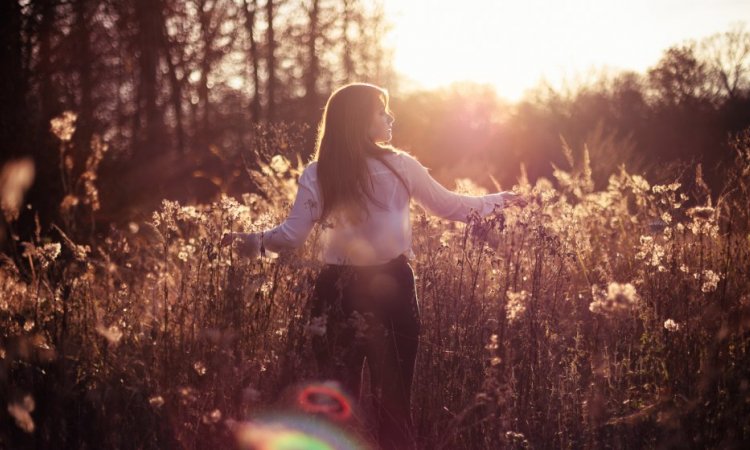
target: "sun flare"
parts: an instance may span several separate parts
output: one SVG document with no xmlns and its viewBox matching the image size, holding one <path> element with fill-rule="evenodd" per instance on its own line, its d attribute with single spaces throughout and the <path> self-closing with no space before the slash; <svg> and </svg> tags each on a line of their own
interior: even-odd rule
<svg viewBox="0 0 750 450">
<path fill-rule="evenodd" d="M 678 2 L 637 0 L 627 2 L 611 0 L 570 0 L 562 2 L 539 0 L 472 0 L 462 3 L 460 9 L 455 3 L 444 0 L 414 0 L 407 2 L 388 2 L 394 24 L 389 44 L 394 49 L 396 69 L 415 84 L 428 89 L 458 81 L 472 81 L 494 85 L 501 96 L 516 101 L 528 90 L 543 80 L 558 88 L 564 81 L 573 81 L 594 69 L 621 69 L 642 71 L 656 62 L 664 49 L 686 39 L 699 37 L 723 30 L 733 22 L 750 19 L 750 8 L 736 1 L 692 2 L 691 7 L 682 8 Z"/>
</svg>

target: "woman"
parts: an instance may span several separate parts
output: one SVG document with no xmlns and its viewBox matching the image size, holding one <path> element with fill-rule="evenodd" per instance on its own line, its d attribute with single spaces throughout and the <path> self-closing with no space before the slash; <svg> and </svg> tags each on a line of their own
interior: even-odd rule
<svg viewBox="0 0 750 450">
<path fill-rule="evenodd" d="M 262 233 L 234 233 L 224 238 L 224 244 L 237 239 L 245 253 L 255 254 L 265 249 L 275 251 L 302 246 L 315 223 L 321 224 L 322 261 L 327 265 L 318 276 L 313 295 L 313 320 L 325 325 L 325 332 L 314 338 L 315 351 L 324 376 L 338 380 L 351 395 L 358 396 L 363 362 L 368 361 L 372 391 L 378 413 L 379 441 L 384 448 L 413 448 L 414 437 L 410 408 L 410 397 L 420 325 L 413 271 L 407 261 L 412 256 L 409 205 L 411 198 L 439 217 L 465 222 L 473 210 L 483 216 L 510 204 L 524 204 L 523 200 L 511 191 L 481 196 L 458 195 L 443 188 L 414 157 L 389 146 L 394 118 L 388 109 L 388 92 L 374 85 L 358 83 L 344 86 L 333 93 L 327 102 L 319 128 L 315 160 L 302 173 L 295 202 L 287 219 L 278 227 Z"/>
</svg>

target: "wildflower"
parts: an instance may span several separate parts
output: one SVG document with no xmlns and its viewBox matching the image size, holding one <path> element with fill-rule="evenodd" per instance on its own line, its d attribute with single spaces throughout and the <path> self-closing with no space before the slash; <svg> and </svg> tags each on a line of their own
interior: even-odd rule
<svg viewBox="0 0 750 450">
<path fill-rule="evenodd" d="M 456 185 L 455 191 L 460 193 L 474 195 L 485 195 L 489 192 L 484 188 L 475 183 L 474 181 L 468 178 L 458 178 L 454 180 Z"/>
<path fill-rule="evenodd" d="M 492 351 L 497 350 L 499 347 L 497 334 L 494 334 L 490 336 L 490 342 L 489 344 L 485 346 L 485 349 Z"/>
<path fill-rule="evenodd" d="M 54 261 L 59 255 L 61 250 L 61 243 L 51 243 L 45 244 L 42 248 L 42 252 L 50 261 Z"/>
<path fill-rule="evenodd" d="M 276 154 L 278 155 L 273 156 L 271 160 L 269 165 L 271 169 L 278 174 L 283 174 L 289 171 L 291 165 L 289 161 L 284 156 Z"/>
<path fill-rule="evenodd" d="M 264 281 L 261 285 L 259 289 L 259 292 L 265 295 L 270 295 L 271 292 L 274 285 L 272 281 L 268 280 L 269 281 Z"/>
<path fill-rule="evenodd" d="M 220 209 L 227 214 L 227 218 L 232 222 L 240 220 L 243 216 L 247 216 L 249 213 L 249 207 L 241 204 L 233 198 L 226 195 L 222 193 L 221 199 L 219 203 Z"/>
<path fill-rule="evenodd" d="M 669 193 L 670 191 L 674 192 L 678 190 L 681 186 L 681 184 L 676 182 L 668 185 L 654 185 L 652 188 L 652 192 L 657 194 L 662 193 Z"/>
<path fill-rule="evenodd" d="M 530 298 L 530 294 L 526 291 L 523 290 L 519 292 L 507 292 L 508 301 L 506 305 L 506 316 L 508 321 L 512 322 L 519 318 L 526 310 L 526 301 Z"/>
<path fill-rule="evenodd" d="M 704 282 L 701 288 L 702 292 L 707 293 L 712 292 L 716 290 L 721 277 L 720 275 L 711 270 L 704 270 L 702 274 Z"/>
<path fill-rule="evenodd" d="M 97 171 L 104 154 L 108 151 L 108 146 L 99 135 L 94 135 L 91 140 L 91 155 L 87 158 L 85 170 L 81 177 L 84 183 L 84 192 L 85 190 L 84 204 L 90 205 L 91 209 L 94 211 L 100 210 L 99 194 L 95 184 L 98 177 Z"/>
<path fill-rule="evenodd" d="M 59 243 L 52 243 L 46 244 L 41 247 L 36 247 L 33 243 L 23 242 L 24 250 L 22 254 L 25 258 L 30 258 L 39 262 L 41 267 L 44 268 L 48 267 L 50 263 L 54 262 L 60 254 L 61 246 Z"/>
<path fill-rule="evenodd" d="M 640 239 L 641 247 L 638 253 L 635 255 L 636 259 L 645 260 L 649 266 L 658 267 L 661 263 L 662 258 L 665 256 L 665 248 L 654 241 L 653 237 L 649 236 L 641 236 Z"/>
<path fill-rule="evenodd" d="M 203 416 L 202 420 L 204 424 L 216 423 L 221 420 L 222 416 L 222 412 L 218 409 L 214 409 L 214 410 Z"/>
<path fill-rule="evenodd" d="M 645 193 L 650 190 L 650 186 L 647 180 L 641 176 L 637 175 L 633 175 L 631 178 L 631 186 L 635 194 L 636 193 Z"/>
<path fill-rule="evenodd" d="M 660 265 L 662 257 L 665 255 L 665 251 L 663 247 L 662 246 L 658 244 L 654 244 L 653 247 L 652 255 L 650 263 L 652 266 L 656 266 Z"/>
<path fill-rule="evenodd" d="M 196 400 L 196 393 L 194 389 L 190 387 L 182 387 L 178 389 L 178 392 L 183 399 L 183 402 L 194 401 Z"/>
<path fill-rule="evenodd" d="M 687 211 L 687 215 L 694 218 L 707 219 L 711 218 L 715 211 L 713 207 L 707 206 L 701 207 L 695 207 L 691 208 Z"/>
<path fill-rule="evenodd" d="M 115 324 L 109 327 L 105 327 L 99 323 L 96 328 L 97 333 L 103 337 L 112 345 L 117 345 L 121 339 L 123 335 L 122 331 Z"/>
<path fill-rule="evenodd" d="M 34 400 L 30 395 L 26 395 L 20 403 L 15 402 L 8 405 L 7 411 L 15 420 L 17 426 L 27 433 L 33 433 L 35 428 L 34 422 L 30 414 L 34 410 L 35 406 Z"/>
<path fill-rule="evenodd" d="M 321 315 L 323 316 L 312 317 L 309 324 L 307 325 L 306 330 L 309 334 L 316 336 L 325 336 L 327 329 L 327 315 Z"/>
<path fill-rule="evenodd" d="M 76 113 L 69 111 L 64 111 L 61 115 L 50 120 L 50 130 L 61 142 L 68 142 L 71 140 L 76 128 L 75 123 L 77 119 Z"/>
<path fill-rule="evenodd" d="M 205 365 L 202 361 L 198 361 L 194 363 L 193 367 L 197 374 L 201 376 L 205 375 L 207 371 L 207 369 Z"/>
<path fill-rule="evenodd" d="M 76 195 L 68 194 L 63 199 L 60 204 L 60 210 L 64 213 L 69 213 L 73 208 L 79 204 L 79 199 Z"/>
<path fill-rule="evenodd" d="M 452 235 L 451 231 L 445 230 L 441 235 L 439 239 L 440 245 L 443 247 L 449 247 L 451 241 Z"/>
<path fill-rule="evenodd" d="M 608 287 L 606 293 L 599 289 L 596 285 L 592 286 L 592 296 L 594 300 L 589 304 L 589 309 L 592 313 L 606 315 L 606 316 L 622 314 L 626 313 L 636 308 L 640 304 L 640 299 L 634 286 L 629 283 L 622 284 L 615 282 L 611 282 Z"/>
<path fill-rule="evenodd" d="M 671 332 L 675 332 L 680 330 L 680 325 L 672 319 L 667 319 L 664 323 L 664 327 L 667 331 Z"/>
</svg>

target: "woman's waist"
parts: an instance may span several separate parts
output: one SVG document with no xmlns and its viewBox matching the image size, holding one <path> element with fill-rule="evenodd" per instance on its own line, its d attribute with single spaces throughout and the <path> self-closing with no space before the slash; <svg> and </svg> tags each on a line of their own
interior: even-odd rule
<svg viewBox="0 0 750 450">
<path fill-rule="evenodd" d="M 323 251 L 321 261 L 328 267 L 354 267 L 364 269 L 374 269 L 387 267 L 400 264 L 407 264 L 414 255 L 410 248 L 403 251 L 392 253 L 387 253 L 379 255 L 367 255 L 367 258 L 361 255 L 355 256 L 343 254 L 337 254 Z"/>
<path fill-rule="evenodd" d="M 319 242 L 321 246 L 321 260 L 325 263 L 337 265 L 371 266 L 382 265 L 402 255 L 411 256 L 411 234 L 398 234 L 384 233 L 376 235 L 355 233 L 345 234 L 341 233 L 322 236 Z"/>
</svg>

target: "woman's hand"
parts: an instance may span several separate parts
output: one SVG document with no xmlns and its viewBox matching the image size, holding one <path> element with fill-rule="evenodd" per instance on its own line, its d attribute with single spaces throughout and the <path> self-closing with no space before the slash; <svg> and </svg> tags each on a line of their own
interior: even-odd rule
<svg viewBox="0 0 750 450">
<path fill-rule="evenodd" d="M 525 198 L 521 196 L 521 195 L 511 191 L 507 191 L 502 193 L 503 198 L 505 206 L 516 206 L 523 207 L 527 206 L 528 202 Z"/>
<path fill-rule="evenodd" d="M 260 239 L 260 235 L 255 233 L 245 233 L 231 232 L 223 236 L 221 242 L 221 246 L 225 246 L 236 242 L 237 249 L 240 255 L 251 258 L 257 258 L 260 254 L 260 250 L 261 244 Z"/>
</svg>

